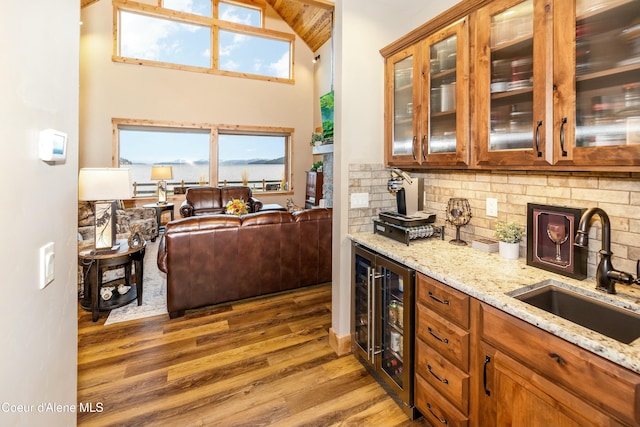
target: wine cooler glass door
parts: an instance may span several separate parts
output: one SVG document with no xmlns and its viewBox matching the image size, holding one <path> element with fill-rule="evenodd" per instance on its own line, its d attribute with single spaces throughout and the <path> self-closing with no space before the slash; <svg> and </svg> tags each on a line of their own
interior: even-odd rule
<svg viewBox="0 0 640 427">
<path fill-rule="evenodd" d="M 368 360 L 372 360 L 373 354 L 373 339 L 371 327 L 373 325 L 371 301 L 374 284 L 371 278 L 373 265 L 372 258 L 363 255 L 363 254 L 356 252 L 355 257 L 355 270 L 354 274 L 355 288 L 355 342 L 358 348 Z"/>
<path fill-rule="evenodd" d="M 380 359 L 382 369 L 398 388 L 402 389 L 406 386 L 407 376 L 405 372 L 404 335 L 404 276 L 382 266 L 381 272 L 382 278 L 382 284 L 381 289 L 382 295 L 381 304 L 382 308 L 381 313 L 381 337 L 382 341 Z"/>
</svg>

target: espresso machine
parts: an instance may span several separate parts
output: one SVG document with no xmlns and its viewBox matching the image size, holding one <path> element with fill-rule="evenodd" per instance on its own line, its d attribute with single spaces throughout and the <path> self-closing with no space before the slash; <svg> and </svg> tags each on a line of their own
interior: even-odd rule
<svg viewBox="0 0 640 427">
<path fill-rule="evenodd" d="M 408 245 L 410 240 L 427 237 L 444 237 L 444 226 L 438 226 L 432 225 L 435 221 L 436 217 L 435 213 L 425 212 L 419 212 L 411 215 L 407 215 L 406 199 L 406 193 L 403 187 L 404 180 L 412 185 L 413 181 L 409 174 L 397 168 L 391 169 L 391 177 L 387 182 L 388 191 L 396 195 L 396 211 L 380 211 L 378 220 L 374 220 L 374 233 L 378 233 L 407 244 Z"/>
</svg>

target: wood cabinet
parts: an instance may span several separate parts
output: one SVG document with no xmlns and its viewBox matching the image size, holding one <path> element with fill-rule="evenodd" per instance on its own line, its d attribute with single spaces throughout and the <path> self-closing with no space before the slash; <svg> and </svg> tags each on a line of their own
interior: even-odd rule
<svg viewBox="0 0 640 427">
<path fill-rule="evenodd" d="M 469 421 L 469 351 L 470 345 L 469 320 L 469 296 L 422 274 L 417 274 L 416 325 L 415 405 L 433 426 L 443 424 L 458 426 L 467 426 Z"/>
<path fill-rule="evenodd" d="M 469 131 L 469 92 L 468 88 L 469 74 L 469 26 L 467 18 L 457 22 L 386 59 L 385 104 L 385 159 L 388 164 L 396 166 L 427 165 L 432 166 L 467 165 L 469 161 L 468 139 Z"/>
<path fill-rule="evenodd" d="M 311 208 L 319 205 L 319 202 L 322 197 L 323 177 L 323 172 L 309 171 L 306 174 L 306 181 L 305 204 L 305 208 Z"/>
<path fill-rule="evenodd" d="M 549 71 L 553 69 L 551 50 L 552 11 L 543 0 L 496 0 L 478 10 L 476 32 L 477 49 L 472 54 L 475 58 L 477 92 L 475 102 L 478 114 L 474 126 L 476 163 L 480 166 L 516 166 L 541 164 L 546 165 L 551 163 L 551 149 L 547 157 L 547 133 L 551 131 L 552 113 L 552 99 L 547 87 L 553 85 Z"/>
<path fill-rule="evenodd" d="M 583 1 L 569 0 L 474 0 L 460 3 L 381 52 L 386 55 L 385 160 L 389 165 L 414 168 L 435 167 L 495 169 L 608 170 L 614 165 L 619 171 L 640 171 L 640 26 L 635 20 L 640 14 L 640 0 Z M 449 69 L 440 67 L 452 37 L 456 37 L 456 109 L 454 114 L 437 111 L 437 106 L 450 106 L 442 101 L 443 88 L 450 93 Z M 405 69 L 412 79 L 408 85 L 401 79 Z"/>
<path fill-rule="evenodd" d="M 478 10 L 476 32 L 477 38 L 476 63 L 478 120 L 475 124 L 477 165 L 499 167 L 526 166 L 550 166 L 571 169 L 593 169 L 599 166 L 640 166 L 640 145 L 634 142 L 635 127 L 640 116 L 640 45 L 636 46 L 640 31 L 633 23 L 640 10 L 640 1 L 616 0 L 595 6 L 590 2 L 558 0 L 496 0 Z"/>
<path fill-rule="evenodd" d="M 499 310 L 474 300 L 472 312 L 478 315 L 477 324 L 478 338 L 472 364 L 472 372 L 474 376 L 472 396 L 472 418 L 477 425 L 550 426 L 581 426 L 586 425 L 603 426 L 626 425 L 635 426 L 640 425 L 640 375 L 625 369 Z"/>
<path fill-rule="evenodd" d="M 640 14 L 640 0 L 613 0 L 605 2 L 556 0 L 554 4 L 554 72 L 553 76 L 554 106 L 553 160 L 555 165 L 604 166 L 603 170 L 611 170 L 610 166 L 616 166 L 617 170 L 628 169 L 637 171 L 640 164 L 640 28 L 637 18 Z"/>
</svg>

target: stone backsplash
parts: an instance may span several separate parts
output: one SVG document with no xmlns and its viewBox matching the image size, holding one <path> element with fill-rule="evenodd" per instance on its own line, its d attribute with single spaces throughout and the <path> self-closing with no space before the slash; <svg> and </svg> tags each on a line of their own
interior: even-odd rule
<svg viewBox="0 0 640 427">
<path fill-rule="evenodd" d="M 445 223 L 445 209 L 450 198 L 461 197 L 469 200 L 473 216 L 469 224 L 461 229 L 462 239 L 469 241 L 477 237 L 494 237 L 496 219 L 517 222 L 526 228 L 527 203 L 533 203 L 581 208 L 600 207 L 609 215 L 611 221 L 613 262 L 614 268 L 636 274 L 636 260 L 640 259 L 640 174 L 634 173 L 541 172 L 432 170 L 418 174 L 410 173 L 413 178 L 422 178 L 424 187 L 422 205 L 424 210 L 435 212 L 439 223 Z M 369 209 L 349 208 L 349 233 L 372 231 L 372 222 L 380 210 L 395 210 L 395 196 L 387 190 L 387 183 L 391 172 L 381 164 L 351 164 L 349 170 L 349 193 L 369 193 Z M 601 244 L 601 223 L 596 215 L 589 232 L 588 276 L 593 277 Z M 489 196 L 498 200 L 498 218 L 488 217 L 486 213 L 486 200 Z M 455 228 L 446 223 L 446 240 L 455 237 Z M 526 257 L 526 239 L 520 244 L 520 257 Z"/>
</svg>

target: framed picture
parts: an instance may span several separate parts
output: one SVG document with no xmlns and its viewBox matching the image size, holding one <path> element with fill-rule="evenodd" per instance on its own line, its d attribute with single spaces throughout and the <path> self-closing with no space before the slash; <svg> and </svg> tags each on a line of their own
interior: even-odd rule
<svg viewBox="0 0 640 427">
<path fill-rule="evenodd" d="M 542 269 L 578 279 L 586 279 L 587 249 L 574 246 L 574 240 L 578 224 L 585 209 L 558 206 L 534 204 L 528 203 L 527 208 L 527 264 Z"/>
</svg>

